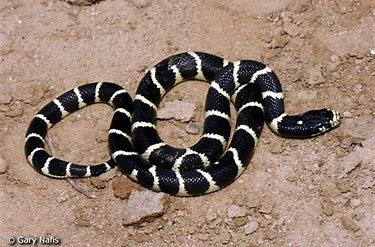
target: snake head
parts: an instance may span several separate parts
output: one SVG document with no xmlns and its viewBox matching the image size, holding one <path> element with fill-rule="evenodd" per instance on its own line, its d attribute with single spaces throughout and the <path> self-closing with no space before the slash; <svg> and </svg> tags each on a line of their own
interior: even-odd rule
<svg viewBox="0 0 375 247">
<path fill-rule="evenodd" d="M 310 136 L 314 136 L 319 135 L 332 129 L 336 127 L 340 124 L 340 116 L 339 112 L 333 110 L 327 109 L 321 109 L 319 110 L 312 110 L 304 113 L 300 115 L 300 120 L 299 120 L 295 123 L 300 126 L 302 130 L 307 132 L 310 133 Z"/>
<path fill-rule="evenodd" d="M 286 116 L 281 119 L 278 123 L 277 133 L 284 137 L 301 138 L 307 138 L 316 136 L 326 132 L 336 127 L 340 124 L 340 114 L 336 111 L 328 109 L 321 109 L 317 110 L 312 110 L 299 115 L 290 116 Z"/>
</svg>

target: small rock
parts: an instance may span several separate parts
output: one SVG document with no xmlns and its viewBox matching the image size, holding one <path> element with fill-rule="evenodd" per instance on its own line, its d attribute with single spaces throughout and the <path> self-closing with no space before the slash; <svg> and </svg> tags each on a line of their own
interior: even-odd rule
<svg viewBox="0 0 375 247">
<path fill-rule="evenodd" d="M 314 67 L 308 72 L 307 79 L 308 84 L 312 85 L 316 85 L 321 84 L 325 82 L 325 79 L 322 74 L 320 67 Z"/>
<path fill-rule="evenodd" d="M 206 220 L 209 221 L 209 222 L 214 220 L 217 219 L 217 215 L 218 216 L 216 212 L 213 210 L 208 210 L 206 214 Z"/>
<path fill-rule="evenodd" d="M 354 115 L 350 112 L 348 111 L 344 111 L 346 112 L 343 112 L 343 117 L 346 118 L 352 118 L 353 116 Z"/>
<path fill-rule="evenodd" d="M 206 233 L 198 233 L 197 236 L 199 240 L 207 241 L 209 239 L 209 235 Z"/>
<path fill-rule="evenodd" d="M 284 36 L 277 36 L 273 37 L 271 43 L 269 44 L 269 48 L 275 49 L 276 48 L 282 48 L 286 46 L 289 42 L 288 36 L 287 38 L 284 34 Z"/>
<path fill-rule="evenodd" d="M 138 185 L 126 177 L 122 176 L 118 177 L 115 177 L 112 182 L 112 186 L 114 191 L 114 196 L 118 198 L 125 199 L 127 199 L 131 193 L 134 189 L 138 188 Z"/>
<path fill-rule="evenodd" d="M 374 185 L 374 180 L 372 176 L 367 176 L 362 184 L 362 188 L 367 189 L 372 188 Z"/>
<path fill-rule="evenodd" d="M 161 216 L 165 213 L 167 209 L 167 205 L 168 197 L 165 193 L 158 193 L 148 190 L 143 191 L 132 191 L 129 197 L 125 211 L 126 211 L 125 216 L 122 223 L 126 226 L 133 225 L 138 225 L 144 222 L 149 221 Z"/>
<path fill-rule="evenodd" d="M 265 234 L 265 238 L 269 240 L 272 240 L 276 238 L 277 237 L 277 233 L 275 231 L 267 229 L 267 230 L 264 231 Z"/>
<path fill-rule="evenodd" d="M 102 189 L 106 187 L 106 183 L 97 177 L 91 177 L 90 180 L 91 184 L 96 188 L 98 189 Z"/>
<path fill-rule="evenodd" d="M 8 117 L 21 117 L 24 112 L 25 107 L 24 103 L 20 101 L 16 101 L 15 104 L 14 104 L 10 106 L 10 110 L 4 114 Z"/>
<path fill-rule="evenodd" d="M 233 204 L 228 208 L 227 213 L 229 218 L 242 217 L 246 216 L 247 215 L 247 211 L 246 208 L 241 207 L 235 204 Z"/>
<path fill-rule="evenodd" d="M 193 122 L 190 122 L 186 125 L 185 130 L 187 133 L 197 135 L 199 132 L 199 128 L 197 124 Z"/>
<path fill-rule="evenodd" d="M 340 60 L 339 56 L 338 56 L 334 54 L 330 56 L 330 58 L 331 62 L 336 63 L 336 64 L 340 62 Z"/>
<path fill-rule="evenodd" d="M 353 88 L 353 89 L 356 94 L 360 94 L 363 90 L 363 88 L 362 84 L 358 83 L 354 85 Z"/>
<path fill-rule="evenodd" d="M 334 207 L 333 203 L 329 201 L 326 201 L 322 203 L 322 209 L 324 214 L 328 216 L 332 216 L 334 211 Z"/>
<path fill-rule="evenodd" d="M 292 172 L 288 175 L 287 175 L 286 179 L 287 181 L 292 182 L 296 181 L 299 177 L 299 175 L 293 172 Z"/>
<path fill-rule="evenodd" d="M 56 199 L 57 202 L 60 203 L 67 201 L 67 200 L 69 197 L 68 195 L 63 192 L 59 194 Z"/>
<path fill-rule="evenodd" d="M 271 220 L 272 219 L 272 215 L 263 213 L 263 217 L 267 220 Z"/>
<path fill-rule="evenodd" d="M 355 232 L 359 230 L 360 229 L 356 222 L 352 219 L 348 217 L 344 216 L 342 217 L 341 218 L 341 222 L 343 226 L 346 230 L 349 230 Z"/>
<path fill-rule="evenodd" d="M 143 233 L 141 233 L 135 237 L 134 240 L 139 243 L 142 243 L 147 242 L 152 240 L 152 238 L 149 234 Z"/>
<path fill-rule="evenodd" d="M 361 105 L 367 105 L 367 96 L 364 95 L 360 95 L 358 99 L 358 103 Z"/>
<path fill-rule="evenodd" d="M 216 219 L 210 223 L 209 223 L 208 227 L 211 229 L 213 229 L 217 227 L 217 225 L 219 225 L 222 221 L 222 219 L 220 218 L 218 218 Z"/>
<path fill-rule="evenodd" d="M 234 224 L 238 227 L 242 226 L 246 224 L 248 220 L 247 221 L 247 217 L 236 217 L 238 218 L 234 218 L 233 223 L 234 221 Z"/>
<path fill-rule="evenodd" d="M 374 164 L 373 162 L 375 159 L 375 136 L 372 137 L 367 139 L 361 142 L 362 146 L 363 147 L 357 146 L 355 147 L 352 152 L 347 155 L 343 158 L 342 167 L 344 168 L 342 174 L 339 175 L 342 177 L 349 173 L 353 170 L 360 165 L 369 165 Z"/>
<path fill-rule="evenodd" d="M 257 230 L 259 225 L 258 222 L 254 221 L 251 221 L 247 223 L 244 227 L 244 231 L 246 235 L 252 234 L 253 233 Z"/>
<path fill-rule="evenodd" d="M 273 204 L 272 204 L 268 202 L 267 202 L 263 204 L 262 204 L 261 208 L 257 211 L 263 214 L 269 214 L 271 213 L 273 208 Z"/>
<path fill-rule="evenodd" d="M 151 4 L 151 0 L 131 0 L 131 2 L 134 6 L 138 8 L 142 8 L 149 7 Z"/>
<path fill-rule="evenodd" d="M 343 180 L 338 180 L 336 183 L 337 187 L 340 191 L 341 193 L 345 193 L 350 191 L 351 190 L 351 186 L 349 181 Z"/>
<path fill-rule="evenodd" d="M 9 90 L 8 90 L 4 89 L 6 90 L 1 90 L 0 93 L 0 104 L 4 104 L 6 105 L 11 103 L 12 101 L 12 96 L 10 94 Z"/>
<path fill-rule="evenodd" d="M 217 237 L 217 240 L 221 242 L 223 244 L 228 244 L 231 238 L 231 237 L 230 233 L 226 231 L 222 231 Z"/>
<path fill-rule="evenodd" d="M 301 33 L 301 28 L 297 25 L 293 23 L 289 22 L 285 22 L 283 26 L 284 26 L 284 29 L 286 33 L 293 37 L 295 37 Z"/>
<path fill-rule="evenodd" d="M 190 120 L 194 115 L 196 108 L 194 104 L 187 102 L 186 102 L 175 100 L 176 101 L 166 102 L 164 107 L 160 109 L 157 113 L 157 118 L 160 119 L 174 119 L 178 121 L 186 122 Z"/>
<path fill-rule="evenodd" d="M 8 165 L 4 159 L 0 157 L 0 174 L 4 174 L 8 169 Z"/>
<path fill-rule="evenodd" d="M 270 152 L 273 154 L 280 154 L 282 152 L 283 148 L 284 141 L 280 140 L 278 140 L 272 143 L 274 144 L 272 145 L 271 146 Z"/>
<path fill-rule="evenodd" d="M 324 182 L 323 182 L 320 187 L 320 191 L 321 190 L 323 196 L 330 197 L 335 197 L 340 195 L 341 193 L 337 186 L 335 182 L 331 180 L 329 180 Z"/>
<path fill-rule="evenodd" d="M 108 171 L 102 174 L 97 177 L 98 179 L 104 182 L 107 182 L 111 180 L 116 176 L 118 168 L 117 170 L 117 168 L 113 168 Z"/>
<path fill-rule="evenodd" d="M 350 201 L 350 205 L 352 208 L 356 208 L 357 207 L 361 204 L 361 200 L 358 198 L 352 198 Z"/>
</svg>

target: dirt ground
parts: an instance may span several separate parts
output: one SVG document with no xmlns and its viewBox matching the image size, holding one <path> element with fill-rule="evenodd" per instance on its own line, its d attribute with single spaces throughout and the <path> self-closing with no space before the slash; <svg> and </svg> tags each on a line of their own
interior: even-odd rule
<svg viewBox="0 0 375 247">
<path fill-rule="evenodd" d="M 339 1 L 294 0 L 248 1 L 114 0 L 95 1 L 95 5 L 84 5 L 91 1 L 27 0 L 0 0 L 0 132 L 1 136 L 0 161 L 0 246 L 6 246 L 9 237 L 55 237 L 62 246 L 340 246 L 375 246 L 375 119 L 375 5 L 373 0 Z M 322 136 L 306 140 L 281 139 L 265 128 L 250 165 L 241 177 L 230 186 L 216 193 L 194 198 L 182 198 L 163 195 L 163 211 L 143 223 L 126 225 L 128 201 L 115 193 L 120 185 L 129 189 L 129 193 L 146 190 L 135 185 L 117 171 L 98 178 L 74 180 L 75 188 L 65 180 L 52 179 L 38 174 L 26 161 L 23 150 L 25 131 L 34 114 L 50 100 L 71 88 L 90 81 L 114 81 L 126 88 L 133 97 L 139 81 L 146 70 L 167 56 L 189 50 L 203 51 L 219 55 L 231 60 L 252 59 L 264 62 L 274 70 L 282 81 L 288 113 L 299 113 L 310 109 L 327 107 L 340 111 L 343 119 L 340 127 Z M 81 163 L 104 161 L 109 155 L 107 144 L 107 133 L 112 111 L 107 105 L 95 105 L 70 115 L 49 132 L 54 154 L 60 158 Z M 199 82 L 186 82 L 176 87 L 163 99 L 162 106 L 167 102 L 177 100 L 194 104 L 196 111 L 191 121 L 202 130 L 204 111 L 204 99 L 209 85 Z M 164 140 L 173 146 L 190 146 L 200 135 L 186 133 L 188 123 L 174 120 L 158 121 L 158 131 Z M 80 188 L 93 198 L 79 192 Z"/>
</svg>

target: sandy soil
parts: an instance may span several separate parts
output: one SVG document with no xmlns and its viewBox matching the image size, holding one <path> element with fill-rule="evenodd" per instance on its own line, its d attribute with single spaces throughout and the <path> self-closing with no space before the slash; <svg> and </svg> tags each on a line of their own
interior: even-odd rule
<svg viewBox="0 0 375 247">
<path fill-rule="evenodd" d="M 375 246 L 375 240 L 375 162 L 375 122 L 374 118 L 375 84 L 375 8 L 373 0 L 341 1 L 294 1 L 288 0 L 256 1 L 195 1 L 107 0 L 86 6 L 70 4 L 75 3 L 89 4 L 91 1 L 25 0 L 1 0 L 0 5 L 0 132 L 1 136 L 0 159 L 0 246 L 6 246 L 10 236 L 57 236 L 63 246 L 348 246 Z M 167 197 L 162 215 L 139 225 L 125 226 L 127 200 L 116 197 L 114 192 L 120 180 L 132 190 L 144 190 L 125 179 L 117 170 L 103 178 L 78 180 L 76 185 L 90 191 L 96 198 L 89 198 L 75 189 L 65 180 L 57 180 L 42 176 L 32 169 L 24 157 L 23 148 L 25 131 L 32 117 L 44 104 L 68 89 L 89 81 L 114 81 L 125 87 L 133 95 L 145 70 L 169 55 L 188 50 L 206 51 L 231 59 L 253 59 L 261 61 L 273 68 L 281 79 L 286 96 L 286 107 L 289 112 L 295 113 L 314 108 L 330 107 L 341 112 L 344 117 L 342 124 L 338 129 L 317 138 L 306 140 L 286 140 L 273 135 L 266 127 L 249 168 L 235 183 L 219 192 L 205 196 L 192 198 Z M 73 114 L 52 129 L 49 135 L 57 157 L 78 162 L 98 162 L 108 158 L 107 130 L 112 112 L 107 105 L 95 105 Z M 204 98 L 208 87 L 205 83 L 187 82 L 177 87 L 163 99 L 163 103 L 176 100 L 192 103 L 197 107 L 192 121 L 202 128 Z M 186 124 L 172 119 L 158 122 L 158 129 L 162 137 L 169 143 L 176 146 L 186 146 L 195 142 L 199 136 L 186 133 Z"/>
</svg>

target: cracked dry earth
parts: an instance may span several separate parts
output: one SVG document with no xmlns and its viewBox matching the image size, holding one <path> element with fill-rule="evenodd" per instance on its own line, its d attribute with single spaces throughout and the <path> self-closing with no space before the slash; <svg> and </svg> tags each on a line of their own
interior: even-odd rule
<svg viewBox="0 0 375 247">
<path fill-rule="evenodd" d="M 373 0 L 340 1 L 324 0 L 219 1 L 115 0 L 96 1 L 84 0 L 1 0 L 0 5 L 0 189 L 0 246 L 6 246 L 8 237 L 55 237 L 64 246 L 375 246 L 375 240 L 375 162 L 375 122 L 374 118 L 375 84 L 375 5 Z M 231 60 L 252 59 L 264 62 L 277 73 L 282 82 L 286 100 L 286 110 L 293 114 L 310 109 L 328 107 L 340 111 L 343 119 L 340 127 L 322 136 L 306 140 L 281 139 L 265 128 L 250 165 L 241 177 L 230 186 L 216 193 L 194 198 L 179 198 L 148 191 L 133 183 L 116 170 L 96 178 L 73 180 L 56 180 L 38 174 L 27 162 L 23 154 L 24 135 L 30 120 L 39 109 L 53 98 L 71 88 L 90 81 L 114 81 L 126 88 L 132 96 L 145 70 L 171 54 L 189 50 L 203 51 L 219 55 Z M 69 116 L 51 130 L 49 136 L 52 151 L 57 157 L 76 162 L 87 163 L 103 161 L 109 156 L 107 145 L 107 132 L 112 112 L 107 105 L 93 105 Z M 158 122 L 158 130 L 162 138 L 171 145 L 188 147 L 197 140 L 202 130 L 204 114 L 204 100 L 208 87 L 205 83 L 190 81 L 177 86 L 163 100 L 161 107 L 164 116 Z"/>
</svg>

